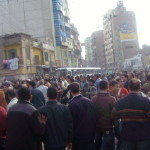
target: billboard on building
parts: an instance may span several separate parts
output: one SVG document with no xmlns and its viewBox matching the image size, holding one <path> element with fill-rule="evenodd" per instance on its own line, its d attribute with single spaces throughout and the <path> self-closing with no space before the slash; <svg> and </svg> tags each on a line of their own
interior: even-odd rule
<svg viewBox="0 0 150 150">
<path fill-rule="evenodd" d="M 133 41 L 137 39 L 137 35 L 134 29 L 133 30 L 133 26 L 132 28 L 129 24 L 122 24 L 120 27 L 120 41 Z"/>
</svg>

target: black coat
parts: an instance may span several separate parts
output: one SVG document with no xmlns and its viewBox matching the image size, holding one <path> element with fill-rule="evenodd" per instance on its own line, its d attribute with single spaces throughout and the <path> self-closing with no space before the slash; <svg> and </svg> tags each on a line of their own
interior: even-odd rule
<svg viewBox="0 0 150 150">
<path fill-rule="evenodd" d="M 43 134 L 45 130 L 45 126 L 39 123 L 38 117 L 38 113 L 32 104 L 26 101 L 19 101 L 18 103 L 11 107 L 8 113 L 7 120 L 7 139 L 6 150 L 39 150 L 38 141 L 39 141 L 39 137 Z"/>
<path fill-rule="evenodd" d="M 57 148 L 66 147 L 68 143 L 70 143 L 72 140 L 73 124 L 71 114 L 67 106 L 60 104 L 56 101 L 48 101 L 46 105 L 39 109 L 39 112 L 45 115 L 48 119 L 46 125 L 46 131 L 43 137 L 43 141 L 45 146 L 45 150 L 53 148 Z"/>
<path fill-rule="evenodd" d="M 34 87 L 31 91 L 32 97 L 31 103 L 35 106 L 34 107 L 38 108 L 44 105 L 45 105 L 45 99 L 43 93 L 39 90 L 35 88 Z"/>
</svg>

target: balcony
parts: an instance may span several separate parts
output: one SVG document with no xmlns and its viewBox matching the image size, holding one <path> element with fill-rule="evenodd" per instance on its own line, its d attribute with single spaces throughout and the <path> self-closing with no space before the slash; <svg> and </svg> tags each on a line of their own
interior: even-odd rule
<svg viewBox="0 0 150 150">
<path fill-rule="evenodd" d="M 63 10 L 61 5 L 57 5 L 57 10 L 62 12 Z"/>
<path fill-rule="evenodd" d="M 64 46 L 68 47 L 68 43 L 66 42 L 61 42 L 61 45 Z"/>
<path fill-rule="evenodd" d="M 71 25 L 69 23 L 65 23 L 65 27 L 70 28 L 71 28 Z"/>
</svg>

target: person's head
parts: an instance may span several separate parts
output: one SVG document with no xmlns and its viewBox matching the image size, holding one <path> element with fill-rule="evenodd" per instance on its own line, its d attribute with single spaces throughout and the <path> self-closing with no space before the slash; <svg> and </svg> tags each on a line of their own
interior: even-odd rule
<svg viewBox="0 0 150 150">
<path fill-rule="evenodd" d="M 95 74 L 93 78 L 95 81 L 99 78 L 99 75 L 97 74 Z"/>
<path fill-rule="evenodd" d="M 8 83 L 4 83 L 2 86 L 3 91 L 6 93 L 9 88 L 10 84 Z"/>
<path fill-rule="evenodd" d="M 7 95 L 9 99 L 10 100 L 16 97 L 16 92 L 15 94 L 14 90 L 8 90 L 7 93 Z"/>
<path fill-rule="evenodd" d="M 18 92 L 18 97 L 19 101 L 30 101 L 32 98 L 31 92 L 29 88 L 25 87 L 23 87 L 19 89 Z"/>
<path fill-rule="evenodd" d="M 104 80 L 102 80 L 101 82 L 100 80 L 99 87 L 102 92 L 103 91 L 108 91 L 108 82 Z"/>
<path fill-rule="evenodd" d="M 135 78 L 135 74 L 133 73 L 129 73 L 128 78 L 130 80 L 134 78 Z"/>
<path fill-rule="evenodd" d="M 62 76 L 61 79 L 63 81 L 65 81 L 66 80 L 64 76 Z"/>
<path fill-rule="evenodd" d="M 129 91 L 132 92 L 138 93 L 140 91 L 141 87 L 141 83 L 139 79 L 134 78 L 130 80 L 128 84 Z"/>
<path fill-rule="evenodd" d="M 87 80 L 87 79 L 84 75 L 82 78 L 82 82 L 86 82 Z"/>
<path fill-rule="evenodd" d="M 95 81 L 92 79 L 91 78 L 88 82 L 90 86 L 94 85 Z"/>
<path fill-rule="evenodd" d="M 53 87 L 49 87 L 47 90 L 47 96 L 49 99 L 50 100 L 56 100 L 57 96 L 57 92 L 58 93 L 56 88 Z"/>
<path fill-rule="evenodd" d="M 39 81 L 39 85 L 44 85 L 44 80 L 43 79 Z"/>
<path fill-rule="evenodd" d="M 127 74 L 123 74 L 121 77 L 121 78 L 125 83 L 128 79 L 128 75 Z"/>
<path fill-rule="evenodd" d="M 147 81 L 150 81 L 150 74 L 148 75 L 147 76 Z"/>
<path fill-rule="evenodd" d="M 67 76 L 66 79 L 69 84 L 71 81 L 70 82 L 71 78 L 70 76 Z"/>
<path fill-rule="evenodd" d="M 70 91 L 73 96 L 76 95 L 78 95 L 80 92 L 80 87 L 79 83 L 75 82 L 73 82 L 70 86 Z"/>
<path fill-rule="evenodd" d="M 124 86 L 124 80 L 122 78 L 117 80 L 121 88 L 125 87 Z"/>
<path fill-rule="evenodd" d="M 36 87 L 36 83 L 33 81 L 27 81 L 27 86 L 30 88 L 35 88 Z"/>
<path fill-rule="evenodd" d="M 119 90 L 120 87 L 118 82 L 114 80 L 115 81 L 111 81 L 109 85 L 110 92 L 114 94 L 117 94 Z"/>
<path fill-rule="evenodd" d="M 58 86 L 62 87 L 60 86 L 62 86 L 62 81 L 60 80 L 58 80 Z"/>
</svg>

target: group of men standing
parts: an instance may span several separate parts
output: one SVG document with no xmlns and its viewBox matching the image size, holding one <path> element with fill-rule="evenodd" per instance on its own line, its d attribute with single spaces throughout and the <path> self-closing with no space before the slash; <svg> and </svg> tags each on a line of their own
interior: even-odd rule
<svg viewBox="0 0 150 150">
<path fill-rule="evenodd" d="M 7 131 L 6 145 L 5 150 L 40 150 L 44 147 L 45 150 L 113 150 L 150 150 L 150 100 L 146 97 L 141 96 L 139 93 L 141 89 L 141 83 L 139 79 L 133 78 L 128 81 L 128 90 L 122 87 L 120 89 L 119 83 L 121 84 L 121 79 L 117 81 L 112 80 L 109 84 L 107 80 L 100 80 L 99 78 L 95 78 L 97 94 L 90 99 L 82 95 L 85 91 L 80 89 L 87 86 L 83 78 L 81 88 L 79 83 L 70 81 L 68 88 L 72 97 L 67 106 L 60 104 L 57 100 L 58 90 L 54 87 L 47 88 L 47 103 L 41 107 L 39 107 L 44 101 L 37 102 L 35 98 L 44 99 L 41 96 L 39 91 L 35 89 L 35 85 L 33 82 L 29 82 L 30 88 L 23 87 L 18 90 L 18 103 L 10 107 L 7 114 L 4 108 L 0 107 L 0 139 L 2 145 L 2 137 L 5 137 Z M 45 87 L 41 86 L 41 91 Z M 93 84 L 93 80 L 88 80 L 91 81 Z"/>
</svg>

